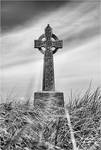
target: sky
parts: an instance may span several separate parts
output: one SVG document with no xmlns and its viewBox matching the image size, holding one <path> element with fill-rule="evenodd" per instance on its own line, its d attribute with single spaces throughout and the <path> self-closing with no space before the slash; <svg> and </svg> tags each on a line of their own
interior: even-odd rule
<svg viewBox="0 0 101 150">
<path fill-rule="evenodd" d="M 90 83 L 92 83 L 92 89 L 101 86 L 101 53 L 100 51 L 101 47 L 100 43 L 101 38 L 100 29 L 101 24 L 100 15 L 100 0 L 78 0 L 58 1 L 52 0 L 54 1 L 30 1 L 24 0 L 20 1 L 14 0 L 16 1 L 2 0 L 1 3 L 1 28 L 0 41 L 1 45 L 0 52 L 0 95 L 3 97 L 9 97 L 16 96 L 22 99 L 30 97 L 33 99 L 34 92 L 41 91 L 42 87 L 43 58 L 43 56 L 38 49 L 34 49 L 34 40 L 38 39 L 40 35 L 44 33 L 45 28 L 49 23 L 52 28 L 53 33 L 57 35 L 60 40 L 63 40 L 63 48 L 58 50 L 56 54 L 54 54 L 54 63 L 55 79 L 55 83 L 56 91 L 64 92 L 65 97 L 65 101 L 67 101 L 71 91 L 75 94 L 80 93 L 88 89 Z M 4 99 L 1 98 L 1 102 L 2 101 L 6 100 Z"/>
</svg>

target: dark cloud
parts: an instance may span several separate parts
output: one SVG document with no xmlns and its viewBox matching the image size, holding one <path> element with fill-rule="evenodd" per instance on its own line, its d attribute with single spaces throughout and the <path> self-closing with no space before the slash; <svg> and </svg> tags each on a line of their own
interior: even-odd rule
<svg viewBox="0 0 101 150">
<path fill-rule="evenodd" d="M 6 32 L 6 31 L 10 30 L 19 25 L 22 25 L 27 21 L 31 19 L 36 19 L 36 21 L 38 17 L 41 17 L 41 14 L 45 13 L 46 14 L 60 7 L 67 2 L 65 1 L 2 1 L 1 4 L 1 26 L 2 32 Z"/>
</svg>

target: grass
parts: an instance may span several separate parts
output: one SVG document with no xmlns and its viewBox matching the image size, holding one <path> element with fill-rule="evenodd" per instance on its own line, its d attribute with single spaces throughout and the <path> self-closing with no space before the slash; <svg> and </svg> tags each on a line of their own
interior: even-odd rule
<svg viewBox="0 0 101 150">
<path fill-rule="evenodd" d="M 78 149 L 89 150 L 100 150 L 101 148 L 101 93 L 99 88 L 98 88 L 92 93 L 90 90 L 90 88 L 80 99 L 80 97 L 70 100 L 68 105 L 67 108 L 69 112 L 71 120 L 72 127 L 74 132 L 74 136 L 76 140 L 77 146 L 80 148 Z"/>
<path fill-rule="evenodd" d="M 29 101 L 28 101 L 24 103 L 14 102 L 4 103 L 0 104 L 0 150 L 71 150 L 75 148 L 75 147 L 79 150 L 100 150 L 101 148 L 101 93 L 99 88 L 97 88 L 93 93 L 89 90 L 81 97 L 70 98 L 70 99 L 66 107 L 65 112 L 67 112 L 68 110 L 69 119 L 61 116 L 57 117 L 48 109 L 45 111 L 40 110 L 39 108 L 35 108 L 34 106 L 30 105 Z M 59 108 L 55 108 L 55 110 L 59 110 L 60 112 Z M 74 138 L 75 142 L 74 143 L 72 138 Z M 76 141 L 76 145 L 74 147 L 74 145 Z"/>
</svg>

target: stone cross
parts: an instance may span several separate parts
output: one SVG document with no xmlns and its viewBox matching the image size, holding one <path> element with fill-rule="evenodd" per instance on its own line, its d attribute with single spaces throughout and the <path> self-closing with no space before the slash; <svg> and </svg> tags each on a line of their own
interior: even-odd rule
<svg viewBox="0 0 101 150">
<path fill-rule="evenodd" d="M 57 36 L 56 35 L 52 33 L 52 29 L 49 24 L 48 24 L 46 28 L 45 29 L 45 34 L 42 34 L 37 41 L 36 39 L 35 42 L 35 48 L 37 48 L 42 52 L 40 53 L 44 54 L 44 62 L 43 75 L 43 79 L 42 90 L 45 91 L 55 91 L 55 87 L 54 74 L 54 69 L 53 54 L 55 54 L 58 49 L 61 48 L 62 48 L 63 42 L 62 40 L 58 40 Z"/>
</svg>

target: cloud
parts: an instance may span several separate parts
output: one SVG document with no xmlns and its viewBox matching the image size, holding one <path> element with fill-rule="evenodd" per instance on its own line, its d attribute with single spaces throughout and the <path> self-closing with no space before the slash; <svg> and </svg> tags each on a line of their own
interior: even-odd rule
<svg viewBox="0 0 101 150">
<path fill-rule="evenodd" d="M 25 1 L 27 0 L 23 1 L 9 1 L 5 0 L 1 2 L 1 14 L 2 14 L 1 18 L 2 26 L 1 25 L 2 32 L 6 32 L 13 29 L 17 26 L 21 25 L 24 26 L 24 24 L 28 21 L 29 21 L 33 18 L 34 20 L 38 20 L 38 18 L 39 18 L 43 15 L 45 15 L 45 13 L 50 13 L 48 12 L 55 10 L 53 9 L 57 9 L 57 8 L 62 6 L 62 5 L 67 2 L 65 1 L 58 1 L 60 2 L 55 1 L 51 2 L 52 1 Z"/>
</svg>

